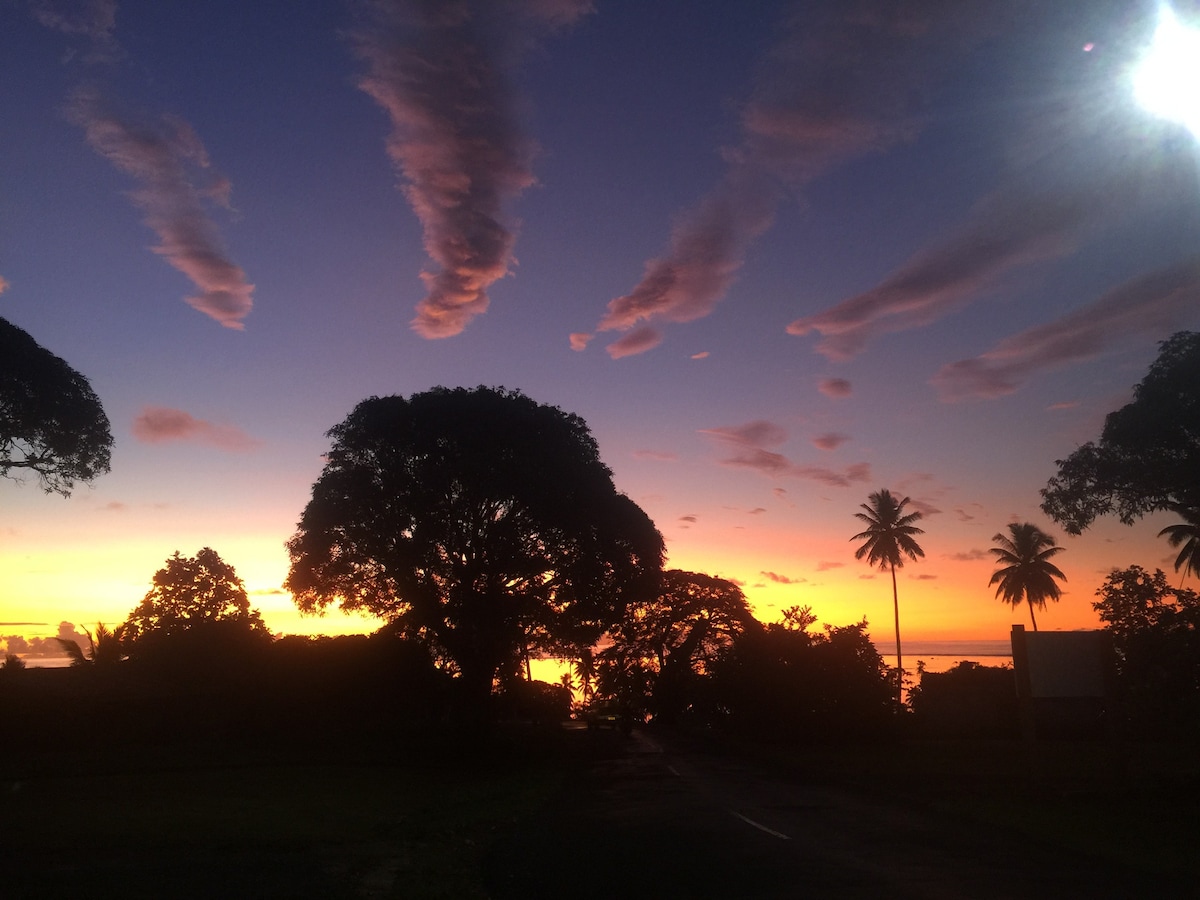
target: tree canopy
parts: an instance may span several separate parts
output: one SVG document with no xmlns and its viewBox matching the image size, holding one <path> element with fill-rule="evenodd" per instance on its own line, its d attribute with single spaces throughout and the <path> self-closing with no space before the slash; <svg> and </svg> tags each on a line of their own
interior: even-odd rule
<svg viewBox="0 0 1200 900">
<path fill-rule="evenodd" d="M 598 654 L 601 686 L 615 688 L 608 693 L 619 694 L 631 674 L 648 688 L 655 715 L 668 719 L 684 710 L 693 701 L 695 682 L 707 674 L 716 660 L 728 653 L 737 637 L 749 628 L 758 627 L 741 588 L 731 581 L 710 575 L 673 569 L 664 573 L 658 595 L 630 605 L 622 621 L 611 630 L 612 644 Z"/>
<path fill-rule="evenodd" d="M 424 641 L 438 657 L 458 671 L 476 701 L 487 695 L 496 676 L 513 670 L 530 650 L 574 657 L 620 619 L 629 602 L 656 596 L 663 558 L 663 540 L 651 521 L 635 503 L 615 489 L 610 470 L 601 462 L 597 445 L 582 418 L 501 388 L 439 388 L 409 396 L 372 397 L 358 404 L 348 417 L 329 432 L 333 445 L 288 548 L 292 565 L 286 584 L 302 611 L 317 612 L 336 602 L 345 610 L 365 610 L 393 622 L 405 635 Z"/>
<path fill-rule="evenodd" d="M 58 357 L 39 345 L 28 333 L 0 317 L 0 476 L 16 478 L 24 471 L 35 473 L 46 492 L 69 496 L 77 481 L 89 482 L 109 471 L 112 440 L 109 423 L 101 404 L 86 378 Z"/>
<path fill-rule="evenodd" d="M 184 557 L 177 551 L 152 578 L 152 586 L 138 606 L 133 610 L 122 628 L 122 641 L 136 653 L 138 648 L 205 626 L 220 624 L 224 633 L 243 632 L 250 636 L 269 637 L 269 632 L 258 611 L 251 608 L 248 595 L 243 582 L 232 567 L 210 548 L 204 547 L 193 557 Z"/>
<path fill-rule="evenodd" d="M 1178 332 L 1160 344 L 1160 353 L 1141 382 L 1134 389 L 1133 401 L 1108 415 L 1099 441 L 1084 444 L 1065 459 L 1056 461 L 1058 471 L 1041 491 L 1043 511 L 1072 534 L 1080 534 L 1098 516 L 1115 513 L 1124 525 L 1157 510 L 1183 511 L 1200 509 L 1200 332 Z"/>
</svg>

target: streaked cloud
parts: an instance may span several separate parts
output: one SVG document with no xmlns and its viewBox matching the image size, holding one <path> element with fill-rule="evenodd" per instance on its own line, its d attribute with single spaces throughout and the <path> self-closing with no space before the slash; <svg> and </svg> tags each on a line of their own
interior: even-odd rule
<svg viewBox="0 0 1200 900">
<path fill-rule="evenodd" d="M 455 336 L 489 306 L 488 287 L 509 273 L 516 232 L 504 206 L 536 181 L 532 173 L 533 141 L 523 133 L 517 110 L 520 104 L 510 78 L 518 60 L 538 39 L 579 19 L 593 8 L 587 0 L 463 0 L 453 3 L 367 1 L 353 35 L 355 48 L 368 69 L 358 85 L 387 112 L 392 126 L 386 150 L 404 180 L 402 192 L 422 225 L 425 251 L 435 265 L 420 274 L 428 293 L 418 304 L 412 328 L 427 339 Z"/>
<path fill-rule="evenodd" d="M 729 290 L 753 243 L 772 226 L 779 202 L 815 178 L 848 161 L 912 140 L 923 125 L 914 101 L 944 58 L 963 48 L 965 33 L 987 31 L 977 26 L 994 4 L 975 4 L 969 15 L 937 4 L 896 4 L 879 0 L 862 0 L 835 6 L 799 5 L 780 27 L 781 39 L 761 61 L 750 96 L 741 109 L 741 143 L 721 152 L 728 166 L 723 177 L 696 205 L 679 216 L 664 254 L 647 262 L 640 280 L 629 293 L 611 301 L 596 330 L 630 330 L 642 323 L 687 322 L 708 315 Z M 655 344 L 641 343 L 635 352 L 644 352 Z"/>
<path fill-rule="evenodd" d="M 699 360 L 704 359 L 709 357 L 710 353 L 709 351 L 703 351 L 692 354 L 690 358 L 694 360 Z"/>
<path fill-rule="evenodd" d="M 821 393 L 830 398 L 839 399 L 847 397 L 851 395 L 853 390 L 851 382 L 845 379 L 839 378 L 830 378 L 822 380 L 819 384 L 818 388 Z"/>
<path fill-rule="evenodd" d="M 1076 408 L 1080 405 L 1078 401 L 1066 401 L 1052 404 L 1046 407 L 1046 411 L 1059 411 Z"/>
<path fill-rule="evenodd" d="M 937 575 L 925 573 L 920 573 L 918 574 L 911 574 L 907 577 L 911 580 L 922 581 L 930 581 L 939 579 Z"/>
<path fill-rule="evenodd" d="M 782 454 L 768 449 L 786 442 L 787 432 L 776 424 L 761 419 L 739 426 L 704 429 L 699 432 L 713 438 L 729 451 L 720 461 L 722 465 L 751 469 L 772 477 L 800 478 L 838 487 L 871 480 L 869 463 L 854 463 L 839 470 L 794 462 Z"/>
<path fill-rule="evenodd" d="M 244 452 L 256 448 L 261 443 L 234 426 L 214 423 L 196 418 L 185 411 L 168 407 L 146 406 L 133 421 L 132 431 L 136 439 L 144 443 L 153 444 L 175 442 L 199 443 L 234 452 Z"/>
<path fill-rule="evenodd" d="M 762 507 L 756 507 L 747 511 L 747 515 L 751 515 L 754 516 L 761 515 L 767 512 L 766 508 Z"/>
<path fill-rule="evenodd" d="M 0 276 L 0 294 L 3 294 L 10 286 L 9 282 L 2 276 Z"/>
<path fill-rule="evenodd" d="M 928 325 L 999 285 L 1003 276 L 1018 268 L 1042 260 L 1061 257 L 1073 251 L 1082 232 L 1113 207 L 1109 193 L 1087 190 L 1075 193 L 1053 194 L 1030 194 L 996 193 L 980 203 L 965 225 L 944 242 L 923 251 L 873 289 L 847 299 L 819 313 L 794 320 L 787 327 L 788 333 L 803 336 L 815 331 L 821 338 L 815 348 L 831 360 L 845 360 L 861 352 L 872 338 L 882 333 L 900 331 Z"/>
<path fill-rule="evenodd" d="M 578 352 L 585 350 L 594 336 L 593 334 L 584 332 L 577 332 L 569 334 L 569 341 L 571 349 Z"/>
<path fill-rule="evenodd" d="M 1033 375 L 1092 358 L 1133 335 L 1152 337 L 1163 336 L 1194 317 L 1200 306 L 1200 256 L 1178 264 L 1140 276 L 1111 290 L 1097 300 L 1051 322 L 1008 337 L 980 356 L 945 365 L 931 380 L 943 401 L 989 399 L 1011 394 Z"/>
<path fill-rule="evenodd" d="M 252 307 L 254 286 L 248 282 L 242 269 L 227 256 L 218 229 L 206 213 L 206 203 L 228 208 L 229 181 L 212 171 L 207 152 L 192 127 L 175 116 L 164 116 L 152 121 L 142 121 L 112 109 L 95 87 L 82 87 L 73 94 L 68 106 L 69 118 L 84 129 L 88 143 L 118 169 L 134 178 L 140 186 L 129 194 L 160 241 L 153 250 L 194 284 L 200 293 L 186 299 L 189 305 L 227 327 L 240 330 Z"/>
<path fill-rule="evenodd" d="M 845 567 L 845 563 L 837 561 L 820 561 L 817 566 L 817 572 L 823 572 Z"/>
</svg>

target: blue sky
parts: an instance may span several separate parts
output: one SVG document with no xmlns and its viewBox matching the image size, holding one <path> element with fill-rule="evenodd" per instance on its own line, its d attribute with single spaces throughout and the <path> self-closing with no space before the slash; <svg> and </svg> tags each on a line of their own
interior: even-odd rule
<svg viewBox="0 0 1200 900">
<path fill-rule="evenodd" d="M 924 511 L 926 559 L 902 573 L 902 620 L 916 637 L 1004 637 L 1014 615 L 989 590 L 991 536 L 1012 520 L 1046 522 L 1037 495 L 1059 459 L 1096 435 L 1173 331 L 1200 326 L 1200 182 L 1195 138 L 1134 104 L 1129 77 L 1154 32 L 1154 3 L 724 3 L 549 0 L 443 3 L 188 4 L 85 0 L 5 3 L 0 34 L 0 313 L 85 374 L 105 404 L 116 439 L 112 473 L 66 500 L 0 482 L 0 617 L 11 621 L 115 623 L 134 607 L 167 556 L 211 545 L 236 567 L 277 631 L 370 628 L 360 620 L 298 620 L 282 590 L 288 540 L 320 467 L 326 432 L 362 398 L 445 385 L 506 385 L 585 417 L 619 486 L 647 510 L 667 538 L 670 565 L 737 579 L 765 619 L 796 603 L 837 625 L 868 616 L 877 638 L 890 635 L 890 585 L 853 558 L 854 513 L 870 492 L 888 486 Z M 1158 518 L 1128 528 L 1109 521 L 1063 543 L 1068 593 L 1038 623 L 1061 628 L 1093 626 L 1092 594 L 1112 565 L 1169 566 Z"/>
</svg>

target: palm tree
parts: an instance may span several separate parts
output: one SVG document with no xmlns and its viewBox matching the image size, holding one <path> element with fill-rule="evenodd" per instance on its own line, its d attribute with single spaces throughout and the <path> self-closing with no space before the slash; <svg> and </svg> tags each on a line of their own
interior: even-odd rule
<svg viewBox="0 0 1200 900">
<path fill-rule="evenodd" d="M 924 556 L 924 551 L 912 536 L 925 533 L 913 524 L 923 516 L 920 512 L 904 513 L 904 507 L 911 502 L 907 496 L 899 500 L 886 488 L 869 495 L 869 503 L 860 505 L 864 511 L 854 515 L 869 527 L 852 537 L 852 541 L 862 540 L 863 544 L 855 552 L 856 560 L 866 558 L 869 564 L 891 571 L 893 591 L 897 665 L 897 704 L 901 702 L 903 673 L 897 591 L 895 569 L 903 566 L 905 556 L 914 561 Z"/>
<path fill-rule="evenodd" d="M 1183 576 L 1185 580 L 1190 573 L 1200 575 L 1200 508 L 1192 507 L 1177 507 L 1176 511 L 1183 517 L 1184 522 L 1168 526 L 1160 531 L 1158 536 L 1167 536 L 1170 546 L 1174 548 L 1183 545 L 1174 565 L 1176 572 L 1183 568 Z"/>
<path fill-rule="evenodd" d="M 1054 578 L 1066 581 L 1066 577 L 1049 559 L 1065 549 L 1056 545 L 1054 539 L 1033 523 L 1012 523 L 1008 526 L 1011 537 L 998 533 L 992 539 L 998 546 L 989 551 L 996 556 L 996 563 L 1004 565 L 993 573 L 988 585 L 998 584 L 996 595 L 1016 608 L 1023 600 L 1028 603 L 1034 632 L 1037 628 L 1034 607 L 1044 608 L 1047 599 L 1058 601 L 1062 593 Z"/>
</svg>

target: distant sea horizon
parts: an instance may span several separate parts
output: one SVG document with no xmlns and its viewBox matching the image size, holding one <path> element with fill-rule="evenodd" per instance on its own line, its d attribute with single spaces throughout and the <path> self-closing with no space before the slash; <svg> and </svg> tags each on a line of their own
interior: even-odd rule
<svg viewBox="0 0 1200 900">
<path fill-rule="evenodd" d="M 905 671 L 915 672 L 919 661 L 924 663 L 926 672 L 945 672 L 961 661 L 972 661 L 989 666 L 1012 665 L 1011 643 L 1009 639 L 969 640 L 920 640 L 904 641 L 902 636 L 902 649 Z M 896 665 L 895 647 L 894 642 L 882 638 L 872 641 L 887 666 L 892 667 Z"/>
</svg>

